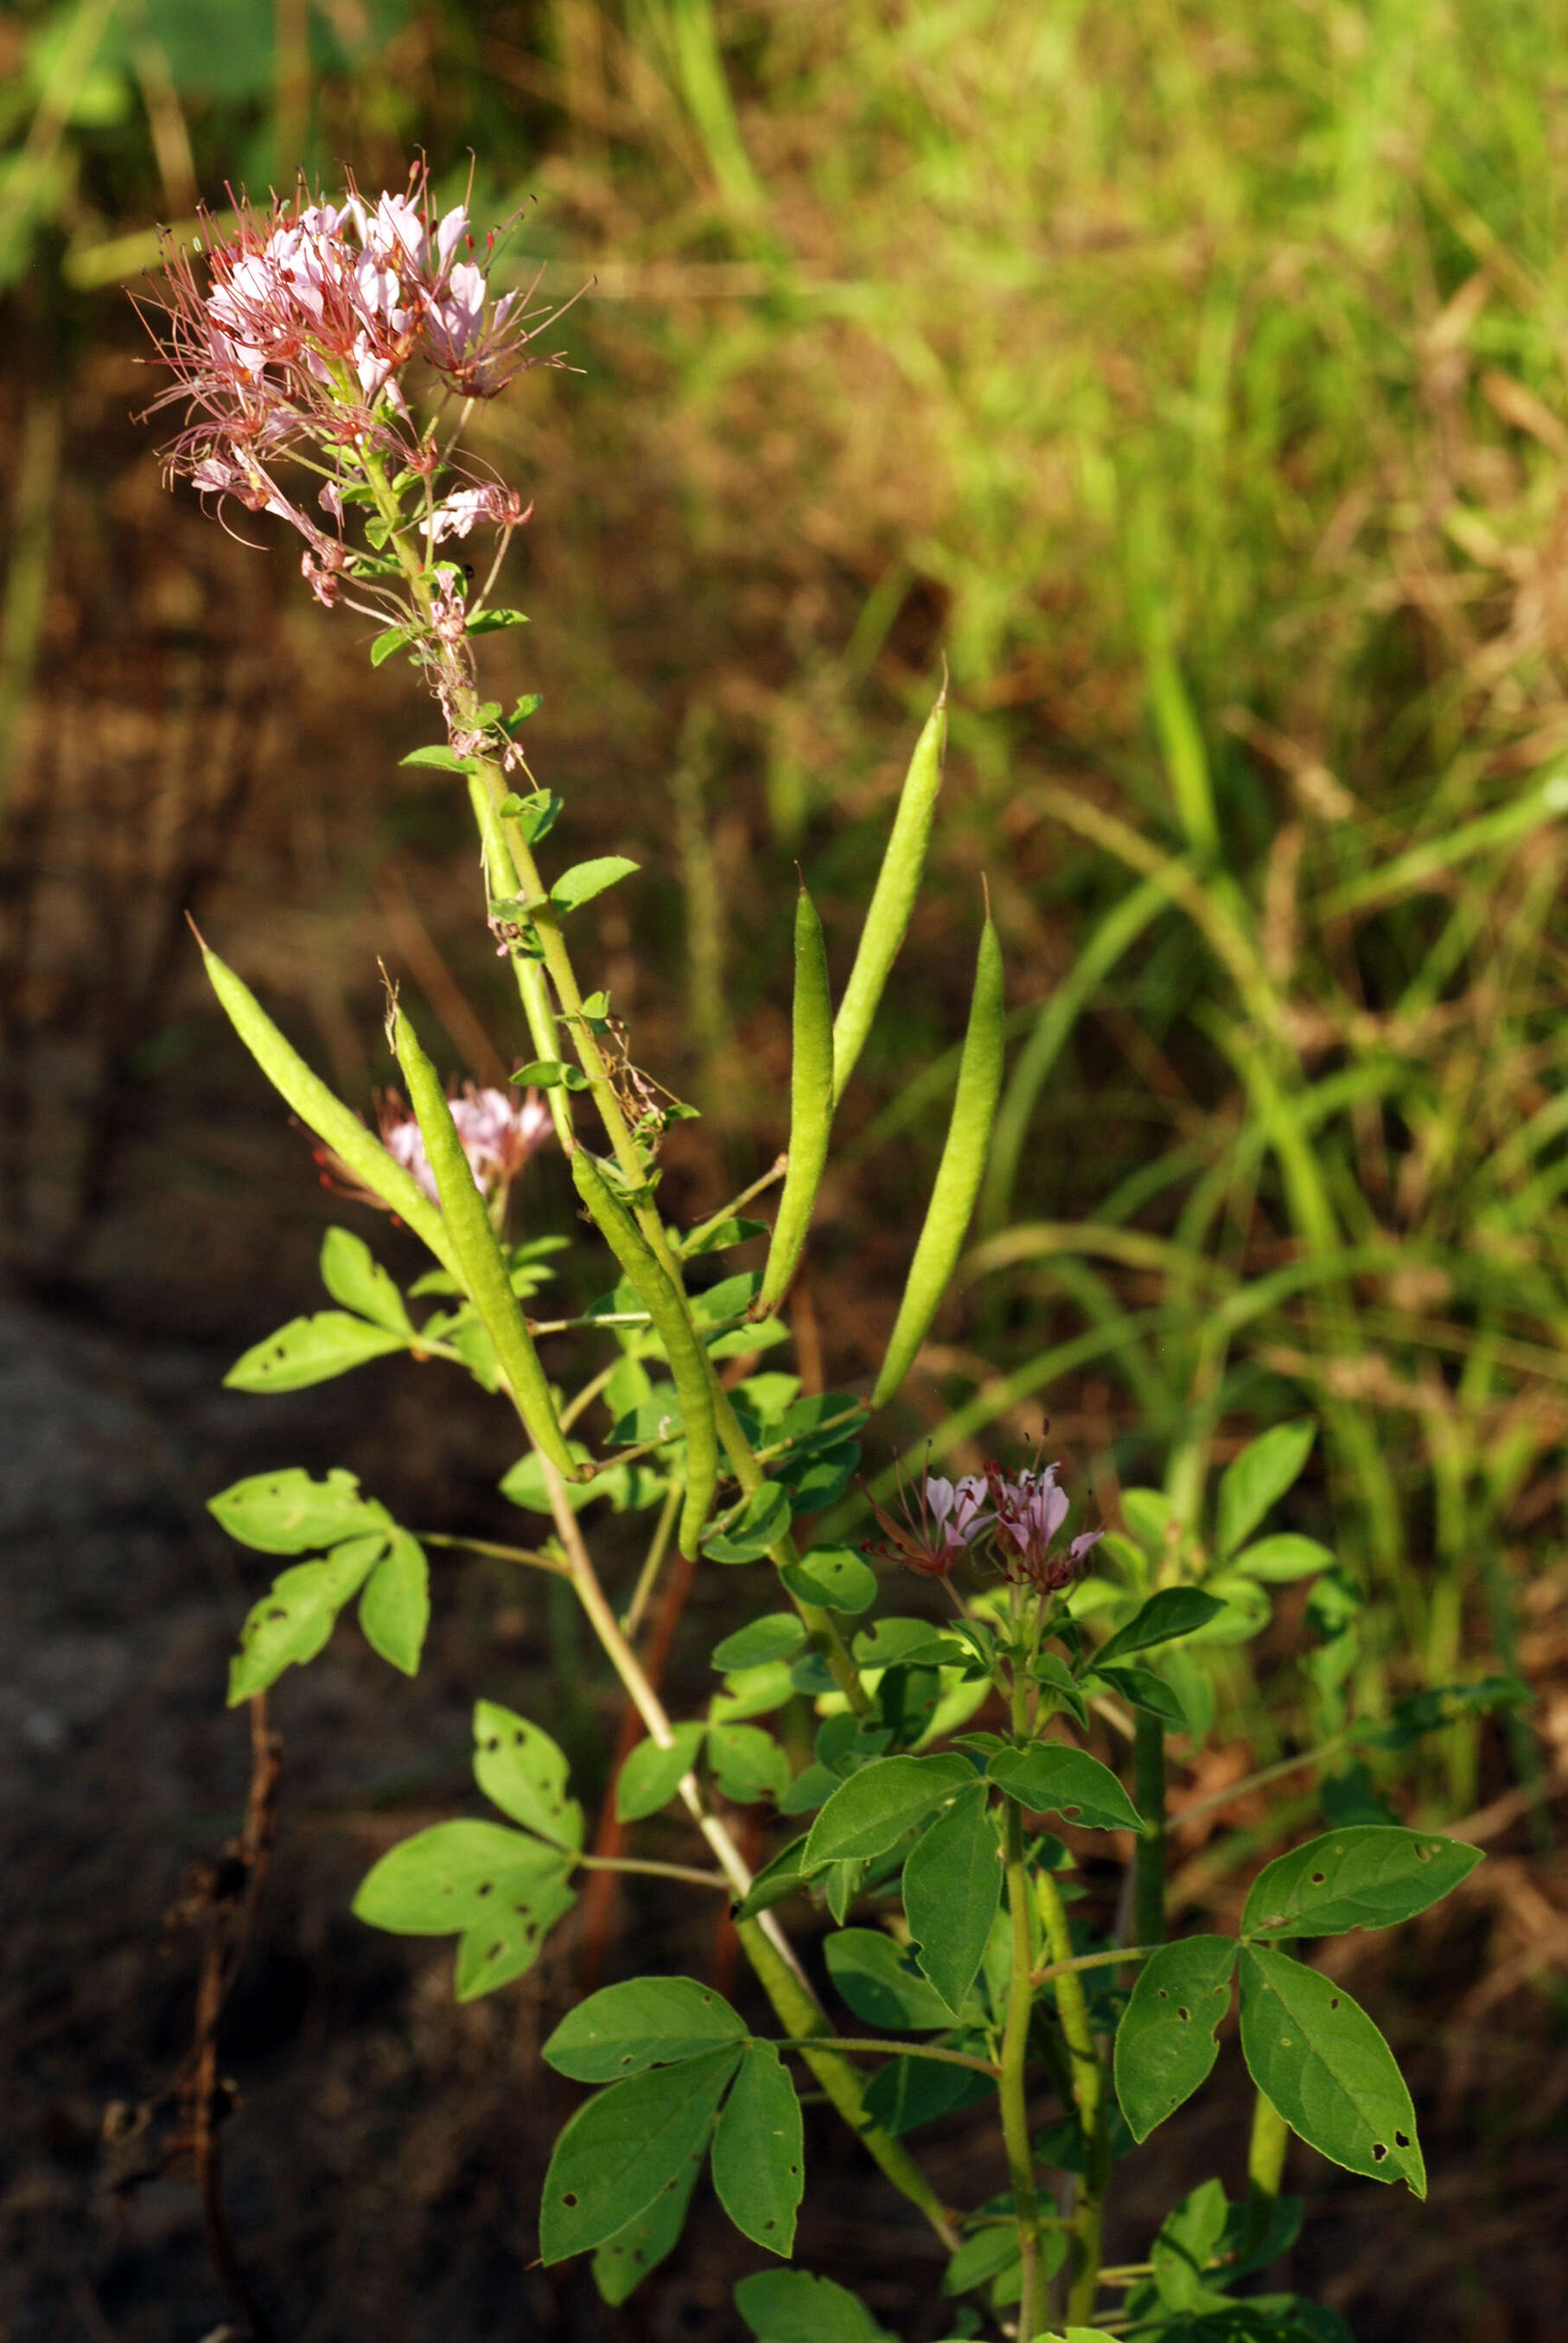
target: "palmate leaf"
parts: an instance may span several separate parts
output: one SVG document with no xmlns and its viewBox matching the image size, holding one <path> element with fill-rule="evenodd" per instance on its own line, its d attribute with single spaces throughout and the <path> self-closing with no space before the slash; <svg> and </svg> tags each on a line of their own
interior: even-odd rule
<svg viewBox="0 0 1568 2343">
<path fill-rule="evenodd" d="M 1114 2076 L 1117 2097 L 1132 2135 L 1141 2143 L 1207 2078 L 1218 2056 L 1217 2029 L 1228 2009 L 1238 1948 L 1234 1939 L 1218 1936 L 1199 1936 L 1167 1945 L 1142 1965 L 1115 2039 Z"/>
<path fill-rule="evenodd" d="M 726 2045 L 667 2066 L 655 2066 L 600 2092 L 576 2113 L 557 2140 L 545 2183 L 539 2223 L 540 2257 L 548 2266 L 605 2243 L 647 2212 L 671 2184 L 682 2181 L 689 2158 L 706 2143 L 720 2100 L 739 2062 L 739 2046 Z"/>
<path fill-rule="evenodd" d="M 208 1509 L 225 1530 L 238 1542 L 270 1554 L 304 1554 L 376 1529 L 391 1530 L 391 1517 L 379 1503 L 360 1497 L 357 1477 L 342 1469 L 332 1469 L 322 1482 L 315 1480 L 300 1467 L 244 1478 L 208 1501 Z"/>
<path fill-rule="evenodd" d="M 459 1934 L 457 1996 L 463 2001 L 494 1989 L 531 1966 L 550 1927 L 576 1901 L 567 1883 L 569 1859 L 535 1836 L 484 1821 L 459 1819 L 434 1826 L 396 1845 L 369 1871 L 351 1906 L 361 1920 L 393 1933 L 428 1936 Z"/>
<path fill-rule="evenodd" d="M 1251 2077 L 1286 2122 L 1322 2154 L 1346 2168 L 1388 2182 L 1402 2178 L 1417 2197 L 1425 2197 L 1426 2183 L 1411 2097 L 1382 2033 L 1344 1988 L 1285 1955 L 1258 1945 L 1241 1950 L 1241 2046 Z"/>
<path fill-rule="evenodd" d="M 1271 1862 L 1256 1878 L 1243 1911 L 1241 1933 L 1249 1941 L 1275 1941 L 1393 1926 L 1430 1907 L 1457 1886 L 1483 1858 L 1483 1850 L 1437 1834 L 1423 1834 L 1388 1825 L 1362 1825 L 1336 1829 Z"/>
<path fill-rule="evenodd" d="M 713 2137 L 712 2171 L 716 2191 L 734 2225 L 754 2242 L 786 2258 L 792 2248 L 798 2210 L 803 2191 L 803 2128 L 799 2097 L 773 2044 L 754 2040 L 748 2045 Z"/>
</svg>

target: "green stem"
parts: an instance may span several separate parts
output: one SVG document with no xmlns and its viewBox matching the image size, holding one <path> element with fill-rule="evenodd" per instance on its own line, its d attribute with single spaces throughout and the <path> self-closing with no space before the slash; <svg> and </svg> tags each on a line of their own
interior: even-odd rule
<svg viewBox="0 0 1568 2343">
<path fill-rule="evenodd" d="M 1266 2236 L 1282 2184 L 1290 2127 L 1264 2094 L 1257 2092 L 1248 2164 L 1249 2188 L 1242 2252 L 1252 2252 Z"/>
<path fill-rule="evenodd" d="M 575 1865 L 586 1869 L 654 1875 L 713 1888 L 727 1895 L 731 1893 L 731 1885 L 725 1874 L 654 1859 L 602 1856 L 580 1853 L 574 1857 Z"/>
<path fill-rule="evenodd" d="M 1161 1947 L 1157 1944 L 1119 1946 L 1094 1954 L 1075 1956 L 1066 1960 L 1050 1962 L 1034 1971 L 1030 1981 L 1036 1986 L 1065 1976 L 1106 1966 L 1120 1966 L 1151 1956 Z"/>
<path fill-rule="evenodd" d="M 829 2049 L 841 2054 L 873 2054 L 888 2056 L 912 2057 L 968 2068 L 998 2079 L 1002 2071 L 998 2063 L 975 2056 L 925 2045 L 869 2037 L 823 2036 L 797 2036 L 777 2046 L 802 2051 L 809 2049 Z"/>
<path fill-rule="evenodd" d="M 1005 1805 L 1006 1885 L 1011 1931 L 1011 1971 L 1000 2062 L 1000 2113 L 1012 2189 L 1021 2268 L 1019 2336 L 1032 2338 L 1045 2312 L 1040 2292 L 1039 2208 L 1034 2179 L 1034 2157 L 1029 2125 L 1027 2101 L 1028 2036 L 1032 2006 L 1032 1944 L 1029 1871 L 1025 1855 L 1022 1813 L 1016 1800 L 1009 1798 Z"/>
<path fill-rule="evenodd" d="M 1141 1710 L 1135 1712 L 1135 1801 L 1145 1825 L 1137 1844 L 1134 1860 L 1134 1929 L 1141 1944 L 1159 1944 L 1165 1936 L 1166 1816 L 1166 1762 L 1163 1727 L 1157 1718 Z"/>
<path fill-rule="evenodd" d="M 1073 1955 L 1066 1911 L 1052 1875 L 1042 1869 L 1035 1874 L 1034 1887 L 1048 1951 L 1054 1967 L 1058 2013 L 1071 2065 L 1073 2097 L 1078 2111 L 1085 2151 L 1085 2170 L 1071 2223 L 1076 2255 L 1069 2283 L 1067 2318 L 1073 2323 L 1089 2323 L 1099 2283 L 1104 2187 L 1103 2072 L 1091 2026 L 1087 2001 Z"/>
</svg>

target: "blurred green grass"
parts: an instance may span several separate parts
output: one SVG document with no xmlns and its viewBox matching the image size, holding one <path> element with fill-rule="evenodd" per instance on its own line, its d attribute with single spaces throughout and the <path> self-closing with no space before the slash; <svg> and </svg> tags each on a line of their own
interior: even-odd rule
<svg viewBox="0 0 1568 2343">
<path fill-rule="evenodd" d="M 1117 1480 L 1161 1481 L 1191 1517 L 1211 1469 L 1260 1424 L 1310 1410 L 1325 1428 L 1298 1525 L 1327 1535 L 1372 1597 L 1360 1700 L 1514 1661 L 1519 1594 L 1560 1536 L 1568 1389 L 1568 1112 L 1563 1091 L 1568 608 L 1563 196 L 1568 133 L 1568 26 L 1523 4 L 1029 0 L 646 0 L 302 7 L 265 0 L 156 0 L 113 14 L 74 99 L 50 77 L 88 5 L 0 17 L 12 55 L 0 222 L 13 302 L 105 336 L 140 232 L 204 190 L 346 154 L 369 183 L 423 145 L 446 191 L 475 176 L 479 216 L 525 204 L 506 264 L 562 298 L 594 280 L 557 331 L 579 373 L 536 377 L 486 419 L 481 447 L 540 497 L 525 595 L 549 691 L 542 745 L 620 782 L 584 788 L 588 820 L 662 840 L 687 910 L 689 1090 L 718 1105 L 723 1145 L 762 1108 L 733 1037 L 775 1016 L 786 980 L 779 919 L 799 857 L 845 953 L 910 734 L 949 661 L 953 741 L 934 890 L 847 1131 L 861 1212 L 824 1233 L 812 1289 L 841 1373 L 889 1294 L 936 1146 L 982 870 L 1009 948 L 1017 1041 L 980 1228 L 907 1428 L 967 1462 L 1051 1413 L 1113 1511 Z M 1446 1740 L 1447 1798 L 1474 1802 L 1479 1740 L 1464 1724 Z M 22 589 L 5 604 L 7 691 L 30 657 Z M 236 35 L 214 75 L 212 11 Z"/>
</svg>

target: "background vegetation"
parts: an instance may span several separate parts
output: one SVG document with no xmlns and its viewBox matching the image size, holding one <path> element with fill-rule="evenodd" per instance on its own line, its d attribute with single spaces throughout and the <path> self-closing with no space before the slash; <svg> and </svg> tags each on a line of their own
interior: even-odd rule
<svg viewBox="0 0 1568 2343">
<path fill-rule="evenodd" d="M 792 864 L 807 869 L 841 965 L 911 735 L 948 661 L 954 717 L 934 889 L 849 1108 L 859 1129 L 796 1308 L 806 1372 L 842 1382 L 875 1362 L 940 1135 L 982 871 L 1007 947 L 1016 1039 L 1000 1136 L 961 1293 L 912 1389 L 910 1436 L 964 1463 L 1034 1438 L 1041 1409 L 1111 1521 L 1121 1483 L 1160 1483 L 1190 1519 L 1210 1471 L 1261 1423 L 1311 1412 L 1323 1431 L 1294 1523 L 1335 1544 L 1340 1600 L 1235 1662 L 1231 1780 L 1277 1753 L 1252 1694 L 1256 1671 L 1320 1725 L 1422 1684 L 1524 1668 L 1542 1697 L 1507 1727 L 1456 1721 L 1416 1794 L 1423 1815 L 1485 1816 L 1500 1859 L 1479 1874 L 1452 1988 L 1412 2018 L 1458 2133 L 1494 2108 L 1493 2154 L 1561 2119 L 1562 1877 L 1549 1832 L 1567 1726 L 1568 1582 L 1561 1550 L 1568 1402 L 1568 1151 L 1563 881 L 1568 788 L 1567 29 L 1514 0 L 82 0 L 0 13 L 6 547 L 0 630 L 0 895 L 7 1254 L 32 1295 L 125 1333 L 247 1342 L 308 1290 L 318 1210 L 305 1158 L 203 1001 L 180 926 L 187 903 L 349 1095 L 384 1080 L 373 975 L 387 943 L 458 1069 L 484 1077 L 511 1053 L 503 971 L 467 934 L 467 809 L 395 765 L 423 719 L 365 667 L 348 615 L 321 624 L 288 564 L 230 544 L 158 489 L 126 289 L 153 257 L 152 224 L 347 157 L 367 186 L 400 180 L 414 148 L 484 216 L 518 212 L 505 266 L 568 308 L 552 335 L 574 370 L 530 375 L 486 422 L 492 460 L 538 500 L 516 586 L 535 623 L 507 679 L 542 692 L 535 764 L 568 799 L 574 849 L 633 852 L 646 874 L 598 936 L 636 1057 L 704 1109 L 671 1142 L 669 1181 L 699 1208 L 767 1164 L 786 1038 Z M 1497 2278 L 1451 2289 L 1485 2221 L 1403 2281 L 1370 2264 L 1339 2298 L 1368 2333 L 1542 2335 Z M 539 1167 L 538 1226 L 568 1210 L 558 1166 Z M 1192 1900 L 1221 1892 L 1191 1841 Z"/>
</svg>

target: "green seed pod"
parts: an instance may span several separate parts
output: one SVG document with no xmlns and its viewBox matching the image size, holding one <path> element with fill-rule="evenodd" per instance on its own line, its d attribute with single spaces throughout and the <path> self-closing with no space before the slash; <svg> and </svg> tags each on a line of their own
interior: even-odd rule
<svg viewBox="0 0 1568 2343">
<path fill-rule="evenodd" d="M 209 980 L 237 1033 L 263 1071 L 293 1111 L 371 1193 L 380 1198 L 423 1241 L 450 1275 L 463 1282 L 463 1274 L 443 1216 L 403 1166 L 397 1162 L 354 1113 L 331 1092 L 272 1022 L 247 987 L 197 936 Z"/>
<path fill-rule="evenodd" d="M 679 1296 L 630 1215 L 610 1191 L 589 1153 L 579 1146 L 569 1159 L 578 1192 L 643 1305 L 663 1343 L 681 1404 L 688 1450 L 688 1478 L 678 1534 L 682 1554 L 694 1558 L 717 1485 L 719 1459 L 709 1368 Z"/>
<path fill-rule="evenodd" d="M 866 1039 L 893 960 L 905 935 L 920 885 L 937 796 L 941 784 L 946 738 L 946 685 L 916 743 L 856 956 L 834 1026 L 833 1104 L 841 1096 Z"/>
<path fill-rule="evenodd" d="M 821 924 L 809 893 L 802 886 L 798 898 L 795 928 L 795 976 L 790 1123 L 787 1170 L 760 1289 L 750 1309 L 754 1320 L 770 1314 L 783 1296 L 799 1262 L 827 1161 L 833 1110 L 833 1036 L 827 960 Z"/>
<path fill-rule="evenodd" d="M 891 1338 L 872 1396 L 872 1407 L 880 1406 L 893 1395 L 906 1376 L 942 1299 L 957 1262 L 982 1177 L 1001 1083 L 1005 1035 L 1003 968 L 995 930 L 988 915 L 982 933 L 970 1009 L 949 1132 Z"/>
<path fill-rule="evenodd" d="M 515 1294 L 494 1229 L 460 1142 L 449 1106 L 433 1066 L 403 1013 L 394 1009 L 390 1030 L 393 1047 L 405 1078 L 440 1198 L 445 1222 L 459 1264 L 458 1273 L 494 1344 L 497 1359 L 528 1435 L 539 1451 L 568 1482 L 582 1476 L 559 1426 L 548 1384 Z"/>
</svg>

